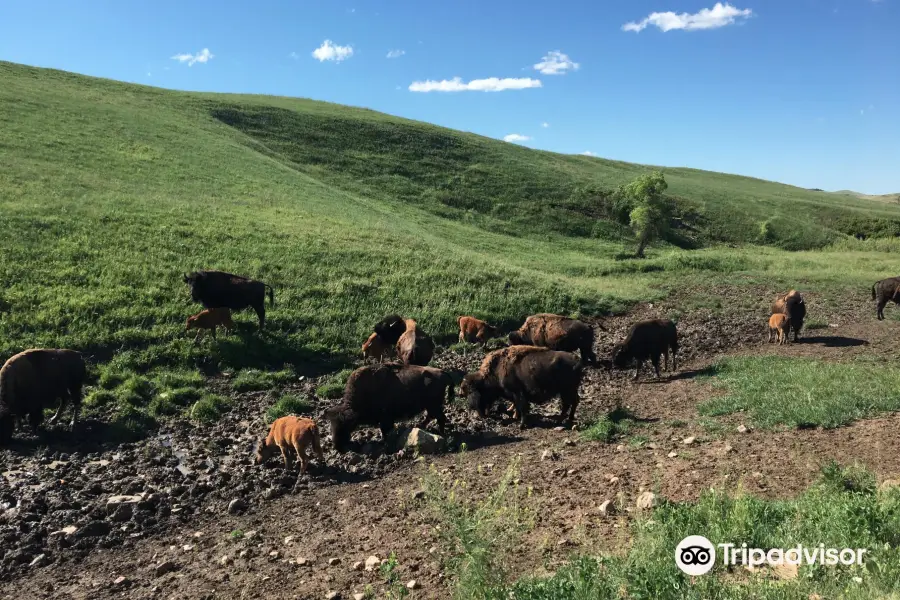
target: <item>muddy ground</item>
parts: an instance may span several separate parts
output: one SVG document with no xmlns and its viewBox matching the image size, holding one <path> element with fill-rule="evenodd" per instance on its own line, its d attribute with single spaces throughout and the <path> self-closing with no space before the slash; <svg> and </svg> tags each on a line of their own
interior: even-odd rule
<svg viewBox="0 0 900 600">
<path fill-rule="evenodd" d="M 630 373 L 589 368 L 577 417 L 581 423 L 619 406 L 641 421 L 630 441 L 586 442 L 551 419 L 557 404 L 537 409 L 538 424 L 523 431 L 509 419 L 481 421 L 457 404 L 448 409 L 450 452 L 421 458 L 383 448 L 379 432 L 366 430 L 357 435 L 361 452 L 337 455 L 325 439 L 327 465 L 313 465 L 307 475 L 284 471 L 275 458 L 265 468 L 252 464 L 252 446 L 265 429 L 262 415 L 275 398 L 265 392 L 236 396 L 233 408 L 215 427 L 197 427 L 179 419 L 167 424 L 151 439 L 111 448 L 91 439 L 91 423 L 76 441 L 60 432 L 51 444 L 26 440 L 0 455 L 0 598 L 301 598 L 352 597 L 369 589 L 384 598 L 385 578 L 379 569 L 365 570 L 366 558 L 396 553 L 399 584 L 415 583 L 411 598 L 448 598 L 453 579 L 444 571 L 433 513 L 420 492 L 428 467 L 465 484 L 474 499 L 493 491 L 511 462 L 518 461 L 519 489 L 532 491 L 526 503 L 535 518 L 510 557 L 521 573 L 551 571 L 573 553 L 622 549 L 637 496 L 647 489 L 673 501 L 693 500 L 707 487 L 742 488 L 764 497 L 788 497 L 806 488 L 829 459 L 864 463 L 882 479 L 900 474 L 900 415 L 894 414 L 833 430 L 745 431 L 739 415 L 716 419 L 721 426 L 711 430 L 697 414 L 696 405 L 717 392 L 697 376 L 723 355 L 774 353 L 839 361 L 861 353 L 896 358 L 896 321 L 876 322 L 871 306 L 857 299 L 828 305 L 809 295 L 809 318 L 820 326 L 806 333 L 804 343 L 781 347 L 764 344 L 768 303 L 776 291 L 760 289 L 732 301 L 735 314 L 726 318 L 701 309 L 685 312 L 678 323 L 682 347 L 678 371 L 654 380 L 646 370 L 639 384 L 629 381 Z M 640 306 L 628 315 L 604 318 L 596 342 L 602 359 L 635 319 L 672 314 L 678 297 L 661 304 Z M 443 351 L 432 362 L 444 368 L 473 370 L 484 355 L 477 350 L 464 355 Z M 297 381 L 295 391 L 314 398 L 315 380 Z M 614 508 L 607 515 L 599 508 L 608 499 Z M 316 401 L 316 415 L 333 402 Z"/>
</svg>

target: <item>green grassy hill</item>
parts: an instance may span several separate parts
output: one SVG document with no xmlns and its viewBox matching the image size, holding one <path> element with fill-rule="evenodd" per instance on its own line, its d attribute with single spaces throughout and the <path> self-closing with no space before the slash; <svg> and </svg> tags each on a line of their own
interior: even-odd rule
<svg viewBox="0 0 900 600">
<path fill-rule="evenodd" d="M 179 369 L 304 367 L 319 360 L 343 360 L 356 353 L 375 320 L 392 311 L 414 316 L 436 337 L 453 340 L 456 315 L 472 313 L 508 326 L 537 311 L 594 314 L 663 296 L 672 288 L 740 273 L 742 280 L 806 281 L 809 285 L 862 284 L 893 270 L 888 253 L 853 251 L 793 254 L 757 246 L 750 252 L 719 247 L 687 252 L 663 244 L 641 261 L 619 258 L 633 248 L 629 233 L 616 224 L 596 220 L 582 190 L 590 188 L 602 194 L 646 169 L 637 165 L 537 151 L 364 110 L 288 98 L 181 93 L 0 62 L 0 349 L 0 360 L 28 346 L 66 346 L 88 351 L 107 369 L 129 373 Z M 764 241 L 775 246 L 814 248 L 843 237 L 841 223 L 892 223 L 900 221 L 900 206 L 807 191 L 753 179 L 685 169 L 665 169 L 671 192 L 690 217 L 697 243 Z M 183 271 L 213 267 L 261 279 L 276 287 L 276 303 L 268 336 L 251 335 L 253 315 L 239 315 L 242 334 L 195 347 L 183 330 L 185 317 L 198 311 L 181 279 Z"/>
</svg>

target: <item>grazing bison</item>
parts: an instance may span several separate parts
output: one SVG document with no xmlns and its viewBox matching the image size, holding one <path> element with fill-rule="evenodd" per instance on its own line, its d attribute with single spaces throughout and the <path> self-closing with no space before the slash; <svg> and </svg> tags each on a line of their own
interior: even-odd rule
<svg viewBox="0 0 900 600">
<path fill-rule="evenodd" d="M 329 421 L 335 448 L 342 453 L 348 448 L 352 432 L 360 425 L 378 426 L 385 442 L 397 421 L 408 419 L 425 411 L 425 418 L 418 427 L 425 428 L 434 418 L 438 421 L 440 432 L 444 433 L 446 422 L 444 411 L 445 395 L 448 402 L 454 398 L 453 380 L 449 374 L 437 368 L 390 363 L 362 367 L 353 371 L 346 384 L 342 402 L 324 411 L 324 418 Z"/>
<path fill-rule="evenodd" d="M 782 313 L 771 314 L 768 324 L 769 331 L 768 342 L 772 343 L 775 339 L 780 346 L 788 342 L 789 332 L 791 327 L 790 323 L 791 321 L 789 315 Z"/>
<path fill-rule="evenodd" d="M 406 320 L 399 315 L 394 314 L 385 317 L 373 327 L 373 331 L 386 343 L 390 345 L 395 345 L 406 330 L 407 326 Z"/>
<path fill-rule="evenodd" d="M 789 324 L 794 333 L 794 341 L 797 342 L 806 314 L 806 305 L 801 295 L 795 290 L 791 290 L 786 294 L 777 296 L 772 305 L 771 314 L 786 314 L 789 318 Z"/>
<path fill-rule="evenodd" d="M 186 332 L 195 329 L 199 330 L 196 336 L 195 343 L 205 329 L 211 331 L 212 337 L 216 339 L 216 331 L 217 327 L 222 326 L 228 331 L 233 330 L 234 326 L 231 316 L 231 310 L 228 308 L 216 308 L 212 309 L 207 309 L 195 315 L 188 317 L 186 324 Z"/>
<path fill-rule="evenodd" d="M 364 359 L 372 359 L 382 361 L 390 357 L 394 354 L 394 345 L 386 342 L 376 333 L 372 333 L 362 346 L 362 354 Z"/>
<path fill-rule="evenodd" d="M 561 401 L 560 420 L 573 421 L 579 398 L 578 392 L 583 373 L 581 362 L 571 353 L 543 347 L 516 345 L 491 352 L 486 356 L 477 372 L 466 375 L 460 387 L 461 395 L 468 397 L 469 407 L 484 418 L 493 404 L 502 398 L 511 399 L 522 429 L 526 427 L 531 403 L 544 404 L 558 395 Z"/>
<path fill-rule="evenodd" d="M 16 421 L 27 415 L 32 428 L 36 432 L 43 420 L 43 410 L 53 406 L 57 399 L 61 402 L 50 423 L 57 422 L 68 402 L 73 405 L 73 415 L 70 424 L 73 428 L 77 422 L 82 400 L 82 387 L 86 378 L 86 365 L 80 353 L 72 350 L 58 349 L 30 349 L 11 357 L 0 370 L 0 445 L 10 441 Z"/>
<path fill-rule="evenodd" d="M 272 423 L 268 436 L 260 440 L 257 447 L 256 464 L 263 464 L 274 454 L 276 449 L 280 450 L 286 468 L 290 468 L 292 461 L 292 456 L 295 452 L 301 463 L 301 473 L 305 473 L 308 465 L 307 448 L 311 446 L 320 464 L 324 465 L 324 458 L 317 424 L 312 420 L 291 415 L 278 418 Z"/>
<path fill-rule="evenodd" d="M 486 322 L 470 316 L 460 316 L 457 320 L 460 329 L 459 338 L 459 342 L 477 343 L 482 344 L 486 343 L 489 338 L 496 337 L 499 333 L 498 328 L 490 325 Z"/>
<path fill-rule="evenodd" d="M 632 325 L 624 341 L 614 345 L 612 352 L 612 366 L 623 369 L 628 367 L 632 361 L 637 361 L 637 366 L 633 380 L 637 380 L 643 362 L 649 358 L 653 365 L 658 379 L 660 377 L 659 364 L 661 354 L 665 357 L 664 367 L 668 370 L 668 353 L 671 348 L 673 363 L 673 372 L 677 367 L 678 335 L 675 323 L 670 320 L 658 319 L 640 321 Z"/>
<path fill-rule="evenodd" d="M 406 330 L 400 337 L 396 345 L 397 355 L 404 364 L 413 365 L 426 366 L 431 360 L 433 356 L 435 346 L 433 341 L 417 324 L 415 320 L 409 319 L 405 319 Z"/>
<path fill-rule="evenodd" d="M 265 321 L 265 297 L 267 291 L 270 305 L 274 305 L 274 292 L 272 287 L 262 282 L 220 271 L 203 270 L 184 275 L 184 282 L 191 286 L 192 300 L 200 303 L 206 308 L 228 308 L 232 310 L 241 310 L 251 306 L 259 317 L 259 328 L 263 329 Z"/>
<path fill-rule="evenodd" d="M 876 301 L 876 314 L 878 320 L 884 320 L 883 309 L 889 301 L 900 304 L 900 277 L 893 277 L 877 281 L 872 287 L 872 299 Z"/>
<path fill-rule="evenodd" d="M 555 350 L 571 352 L 580 350 L 582 359 L 587 362 L 592 363 L 596 362 L 596 356 L 593 350 L 594 332 L 590 325 L 578 320 L 563 316 L 552 314 L 537 314 L 528 317 L 519 330 L 509 334 L 510 345 L 531 345 L 545 347 Z"/>
</svg>

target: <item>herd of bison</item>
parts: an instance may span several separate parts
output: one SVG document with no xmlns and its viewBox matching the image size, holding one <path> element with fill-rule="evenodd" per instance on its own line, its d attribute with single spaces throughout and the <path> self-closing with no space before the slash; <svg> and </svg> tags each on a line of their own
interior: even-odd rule
<svg viewBox="0 0 900 600">
<path fill-rule="evenodd" d="M 347 451 L 353 431 L 362 426 L 379 427 L 385 440 L 397 423 L 423 413 L 422 430 L 434 419 L 443 435 L 446 422 L 443 406 L 454 398 L 456 384 L 448 372 L 429 366 L 436 345 L 414 320 L 391 314 L 376 323 L 361 352 L 370 363 L 351 372 L 341 401 L 324 412 L 336 451 Z M 527 426 L 530 407 L 560 397 L 560 420 L 573 421 L 579 400 L 579 388 L 585 366 L 599 364 L 594 351 L 594 330 L 589 324 L 564 316 L 543 313 L 529 316 L 518 330 L 508 333 L 509 346 L 488 353 L 477 371 L 464 376 L 458 392 L 483 419 L 504 399 L 522 428 Z M 42 423 L 45 409 L 57 407 L 51 423 L 59 419 L 68 404 L 72 405 L 71 427 L 77 423 L 87 368 L 80 352 L 64 349 L 29 349 L 8 359 L 0 371 L 0 446 L 9 443 L 16 427 L 27 423 L 36 432 Z M 274 305 L 274 290 L 265 283 L 219 271 L 200 271 L 183 276 L 193 299 L 206 309 L 187 319 L 186 328 L 214 333 L 218 327 L 232 328 L 231 311 L 251 308 L 258 314 L 260 330 L 265 325 L 265 297 Z M 644 362 L 649 359 L 658 378 L 661 356 L 666 370 L 672 352 L 672 370 L 677 369 L 678 335 L 674 321 L 654 318 L 632 324 L 625 339 L 614 346 L 608 365 L 622 370 L 636 364 L 635 381 Z M 288 467 L 296 453 L 305 472 L 307 464 L 306 450 L 310 447 L 321 462 L 323 456 L 318 427 L 312 419 L 289 416 L 275 420 L 267 436 L 258 442 L 256 461 L 264 462 L 279 449 Z M 790 332 L 797 342 L 807 310 L 802 295 L 793 290 L 774 299 L 768 324 L 770 342 L 788 343 Z M 502 333 L 495 327 L 468 315 L 458 318 L 460 341 L 483 344 Z M 871 289 L 880 321 L 888 300 L 900 304 L 900 276 L 877 281 Z"/>
</svg>

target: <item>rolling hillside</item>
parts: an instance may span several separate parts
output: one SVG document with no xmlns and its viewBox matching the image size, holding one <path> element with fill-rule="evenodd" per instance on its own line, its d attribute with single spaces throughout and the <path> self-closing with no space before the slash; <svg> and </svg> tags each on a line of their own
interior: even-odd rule
<svg viewBox="0 0 900 600">
<path fill-rule="evenodd" d="M 289 98 L 181 93 L 0 62 L 0 275 L 0 359 L 31 345 L 80 347 L 111 369 L 237 368 L 308 364 L 355 355 L 373 322 L 390 311 L 413 315 L 441 340 L 453 340 L 456 315 L 472 313 L 510 327 L 531 311 L 599 314 L 663 296 L 673 289 L 737 272 L 768 281 L 802 278 L 811 285 L 862 284 L 892 269 L 888 254 L 872 253 L 807 254 L 786 264 L 782 251 L 756 246 L 752 252 L 714 248 L 687 252 L 661 245 L 643 261 L 623 259 L 632 249 L 630 234 L 619 225 L 597 219 L 592 201 L 646 169 L 637 165 L 543 152 L 364 110 Z M 817 193 L 752 179 L 686 169 L 665 169 L 671 192 L 680 202 L 697 244 L 760 242 L 792 248 L 818 247 L 842 237 L 841 224 L 900 223 L 900 206 Z M 243 336 L 219 341 L 213 357 L 183 332 L 184 319 L 197 310 L 180 278 L 183 272 L 199 268 L 219 268 L 259 278 L 276 287 L 269 337 Z M 253 327 L 251 317 L 239 315 L 245 331 Z"/>
</svg>

